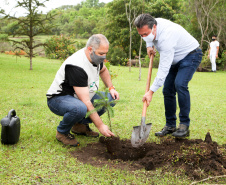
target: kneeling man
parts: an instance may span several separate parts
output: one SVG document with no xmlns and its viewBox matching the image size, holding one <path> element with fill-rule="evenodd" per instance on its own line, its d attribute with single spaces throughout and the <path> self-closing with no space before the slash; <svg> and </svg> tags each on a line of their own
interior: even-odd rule
<svg viewBox="0 0 226 185">
<path fill-rule="evenodd" d="M 90 129 L 89 124 L 93 122 L 101 134 L 107 137 L 115 136 L 109 129 L 108 126 L 104 124 L 100 117 L 105 112 L 104 108 L 97 112 L 93 113 L 87 118 L 85 118 L 87 112 L 93 110 L 94 108 L 93 104 L 95 99 L 100 99 L 100 97 L 94 92 L 98 90 L 99 84 L 99 75 L 108 89 L 109 87 L 109 93 L 108 95 L 109 101 L 119 99 L 119 95 L 113 86 L 109 72 L 103 62 L 106 58 L 109 47 L 109 43 L 106 37 L 101 34 L 96 34 L 91 36 L 87 42 L 86 47 L 78 51 L 64 61 L 57 73 L 54 80 L 47 93 L 47 103 L 50 110 L 54 113 L 63 117 L 57 128 L 56 139 L 66 145 L 77 146 L 80 144 L 70 132 L 71 131 L 76 134 L 94 137 L 98 137 L 99 133 L 95 132 Z M 115 106 L 113 102 L 111 106 Z"/>
</svg>

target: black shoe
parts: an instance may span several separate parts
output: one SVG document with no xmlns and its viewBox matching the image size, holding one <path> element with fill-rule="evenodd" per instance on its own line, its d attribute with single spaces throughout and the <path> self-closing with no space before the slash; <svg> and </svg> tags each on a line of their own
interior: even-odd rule
<svg viewBox="0 0 226 185">
<path fill-rule="evenodd" d="M 160 132 L 156 132 L 155 135 L 156 136 L 165 136 L 169 134 L 171 134 L 176 131 L 176 128 L 175 127 L 171 127 L 165 126 Z"/>
<path fill-rule="evenodd" d="M 182 138 L 186 137 L 190 135 L 189 127 L 183 124 L 180 124 L 179 128 L 176 130 L 177 131 L 173 133 L 172 136 L 180 138 Z"/>
</svg>

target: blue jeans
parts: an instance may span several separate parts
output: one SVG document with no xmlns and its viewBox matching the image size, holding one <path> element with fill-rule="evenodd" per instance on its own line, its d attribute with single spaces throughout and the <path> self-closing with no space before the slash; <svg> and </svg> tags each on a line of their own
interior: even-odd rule
<svg viewBox="0 0 226 185">
<path fill-rule="evenodd" d="M 192 79 L 193 75 L 201 62 L 202 58 L 202 53 L 201 49 L 197 49 L 196 52 L 189 54 L 183 59 L 176 64 L 171 66 L 169 73 L 166 78 L 164 85 L 163 91 L 165 108 L 166 124 L 166 126 L 172 127 L 176 127 L 176 106 L 177 108 L 176 99 L 176 91 L 178 96 L 178 101 L 180 109 L 179 117 L 180 119 L 180 124 L 184 124 L 187 126 L 191 125 L 190 124 L 190 120 L 189 116 L 190 110 L 190 96 L 188 88 L 188 84 L 191 79 Z"/>
<path fill-rule="evenodd" d="M 55 96 L 50 99 L 47 99 L 47 103 L 50 110 L 57 115 L 62 116 L 63 116 L 63 118 L 57 128 L 57 131 L 63 134 L 68 134 L 75 123 L 79 123 L 86 124 L 86 125 L 93 122 L 92 121 L 89 117 L 85 118 L 87 112 L 87 108 L 85 104 L 80 100 L 70 95 L 67 95 L 63 96 Z M 99 95 L 95 94 L 91 100 L 93 104 L 95 99 L 99 99 L 101 98 Z M 103 107 L 101 110 L 97 112 L 100 117 L 106 111 Z M 113 99 L 109 92 L 108 94 L 108 98 L 110 102 L 114 100 Z M 116 104 L 112 103 L 111 103 L 112 108 Z M 100 93 L 104 94 L 104 91 Z"/>
</svg>

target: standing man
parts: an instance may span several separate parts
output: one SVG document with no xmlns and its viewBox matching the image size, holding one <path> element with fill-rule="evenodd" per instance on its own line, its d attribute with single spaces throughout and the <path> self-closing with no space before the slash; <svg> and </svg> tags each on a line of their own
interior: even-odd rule
<svg viewBox="0 0 226 185">
<path fill-rule="evenodd" d="M 108 126 L 104 124 L 100 117 L 105 112 L 104 108 L 97 112 L 92 113 L 89 118 L 85 118 L 87 112 L 93 110 L 94 108 L 93 104 L 95 99 L 100 99 L 100 97 L 94 92 L 98 90 L 99 84 L 99 75 L 110 92 L 108 95 L 109 101 L 119 99 L 119 95 L 113 86 L 109 72 L 103 62 L 106 58 L 109 47 L 109 43 L 106 37 L 101 34 L 97 34 L 90 37 L 87 42 L 86 47 L 78 51 L 71 56 L 67 58 L 58 71 L 52 84 L 47 93 L 47 103 L 50 110 L 54 113 L 63 117 L 57 128 L 56 139 L 66 145 L 74 146 L 78 146 L 79 144 L 75 138 L 70 132 L 71 129 L 72 133 L 94 137 L 100 136 L 97 132 L 93 132 L 89 127 L 89 123 L 93 122 L 101 134 L 107 137 L 114 136 L 114 134 L 109 130 Z M 114 106 L 113 102 L 111 106 Z"/>
<path fill-rule="evenodd" d="M 168 20 L 161 18 L 154 18 L 148 14 L 141 14 L 136 18 L 134 23 L 137 28 L 138 33 L 146 43 L 148 55 L 155 54 L 154 45 L 160 54 L 160 60 L 157 75 L 148 92 L 144 96 L 142 100 L 147 102 L 148 106 L 152 100 L 153 94 L 164 84 L 163 92 L 165 109 L 166 123 L 165 127 L 159 132 L 155 133 L 156 136 L 164 136 L 168 134 L 171 134 L 176 137 L 184 137 L 189 136 L 189 130 L 190 120 L 189 116 L 190 110 L 190 95 L 188 89 L 188 84 L 199 65 L 202 59 L 202 52 L 196 39 L 191 36 L 183 27 Z M 180 111 L 179 115 L 180 119 L 180 124 L 177 130 L 176 127 L 176 94 L 177 92 Z"/>
<path fill-rule="evenodd" d="M 208 54 L 208 59 L 209 57 L 212 65 L 212 72 L 216 72 L 216 58 L 218 58 L 219 46 L 219 41 L 218 43 L 216 35 L 213 35 L 212 38 L 212 42 L 210 44 L 210 48 Z"/>
</svg>

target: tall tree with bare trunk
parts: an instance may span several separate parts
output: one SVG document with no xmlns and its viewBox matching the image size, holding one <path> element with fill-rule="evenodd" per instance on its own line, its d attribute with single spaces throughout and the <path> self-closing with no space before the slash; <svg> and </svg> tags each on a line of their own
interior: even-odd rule
<svg viewBox="0 0 226 185">
<path fill-rule="evenodd" d="M 28 37 L 19 41 L 12 40 L 13 44 L 17 50 L 18 49 L 25 50 L 30 60 L 30 70 L 34 69 L 33 68 L 32 63 L 32 58 L 36 56 L 35 55 L 34 49 L 38 47 L 46 45 L 43 43 L 36 43 L 34 37 L 41 34 L 47 34 L 51 33 L 51 29 L 53 28 L 53 24 L 51 24 L 54 15 L 48 14 L 45 15 L 41 13 L 39 13 L 38 8 L 41 7 L 45 7 L 44 3 L 49 0 L 46 0 L 42 2 L 41 2 L 38 0 L 24 0 L 20 1 L 17 1 L 17 6 L 15 7 L 20 7 L 25 9 L 27 13 L 25 17 L 19 17 L 8 15 L 5 16 L 5 19 L 12 19 L 18 22 L 19 28 L 13 33 L 13 37 L 18 36 L 24 36 Z"/>
<path fill-rule="evenodd" d="M 134 20 L 135 20 L 136 14 L 135 8 L 130 7 L 132 6 L 131 4 L 131 0 L 127 4 L 125 0 L 125 4 L 126 14 L 129 25 L 130 40 L 129 55 L 129 71 L 131 71 L 131 52 L 132 48 L 131 50 L 132 46 L 132 28 Z"/>
</svg>

